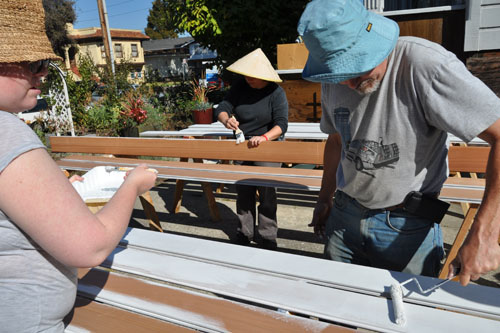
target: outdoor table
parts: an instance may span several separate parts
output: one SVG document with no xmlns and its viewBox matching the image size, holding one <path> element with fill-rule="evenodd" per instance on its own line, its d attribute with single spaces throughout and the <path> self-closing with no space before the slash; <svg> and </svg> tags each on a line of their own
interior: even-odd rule
<svg viewBox="0 0 500 333">
<path fill-rule="evenodd" d="M 225 128 L 223 124 L 219 122 L 215 122 L 211 124 L 194 124 L 185 129 L 177 131 L 147 131 L 139 133 L 141 137 L 165 137 L 163 138 L 172 137 L 202 137 L 206 136 L 210 137 L 233 138 L 233 131 Z M 294 122 L 288 124 L 288 129 L 285 135 L 285 139 L 314 140 L 325 140 L 329 137 L 319 129 L 319 123 L 292 123 Z"/>
<path fill-rule="evenodd" d="M 165 138 L 170 137 L 209 137 L 234 138 L 233 131 L 225 128 L 223 124 L 218 121 L 210 124 L 194 124 L 185 129 L 177 131 L 147 131 L 140 133 L 141 137 L 161 137 Z M 328 134 L 321 132 L 319 123 L 294 122 L 290 122 L 286 133 L 285 134 L 285 139 L 306 140 L 325 140 L 328 138 Z M 476 137 L 467 144 L 471 145 L 488 145 L 485 141 Z M 452 143 L 464 143 L 461 139 L 452 134 L 448 134 L 448 140 Z"/>
</svg>

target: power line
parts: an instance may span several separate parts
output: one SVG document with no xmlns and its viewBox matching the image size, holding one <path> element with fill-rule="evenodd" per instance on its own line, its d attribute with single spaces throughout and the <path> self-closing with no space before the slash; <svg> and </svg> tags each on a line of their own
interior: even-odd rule
<svg viewBox="0 0 500 333">
<path fill-rule="evenodd" d="M 108 17 L 112 17 L 121 16 L 129 14 L 146 10 L 148 10 L 151 8 L 142 8 L 144 9 L 139 9 L 132 11 L 122 13 L 111 15 L 110 16 L 108 11 Z M 93 18 L 95 19 L 79 20 L 77 18 L 77 22 L 82 23 L 80 22 L 97 21 L 100 20 L 97 18 Z"/>
<path fill-rule="evenodd" d="M 124 4 L 124 3 L 128 3 L 133 1 L 137 1 L 135 0 L 126 0 L 128 1 L 124 1 L 114 4 L 106 6 L 109 7 L 107 8 L 112 7 Z"/>
<path fill-rule="evenodd" d="M 123 1 L 115 4 L 109 5 L 106 7 L 108 8 L 120 5 L 131 2 L 135 1 L 137 0 L 126 0 L 128 1 Z M 98 10 L 96 7 L 95 9 L 91 9 L 83 11 L 80 11 L 81 14 L 91 12 L 98 12 Z"/>
<path fill-rule="evenodd" d="M 108 11 L 108 17 L 120 16 L 128 14 L 137 12 L 151 9 L 149 8 L 142 8 L 144 9 L 138 9 L 133 11 L 117 14 L 111 15 L 110 16 Z"/>
</svg>

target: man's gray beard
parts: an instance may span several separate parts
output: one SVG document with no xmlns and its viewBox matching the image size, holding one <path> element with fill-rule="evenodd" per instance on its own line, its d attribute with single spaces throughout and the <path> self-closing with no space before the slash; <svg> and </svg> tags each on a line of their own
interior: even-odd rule
<svg viewBox="0 0 500 333">
<path fill-rule="evenodd" d="M 380 86 L 381 81 L 379 80 L 378 80 L 369 79 L 364 81 L 354 90 L 357 92 L 361 95 L 367 95 L 377 91 Z"/>
</svg>

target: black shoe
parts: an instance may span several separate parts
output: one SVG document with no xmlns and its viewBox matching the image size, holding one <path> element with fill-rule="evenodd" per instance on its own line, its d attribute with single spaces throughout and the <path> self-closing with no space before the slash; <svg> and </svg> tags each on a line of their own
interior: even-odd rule
<svg viewBox="0 0 500 333">
<path fill-rule="evenodd" d="M 262 242 L 261 246 L 263 249 L 272 250 L 277 250 L 277 243 L 278 242 L 274 241 L 263 239 Z"/>
<path fill-rule="evenodd" d="M 237 232 L 236 236 L 234 240 L 234 243 L 239 245 L 243 245 L 246 246 L 250 244 L 250 242 L 249 238 L 242 233 L 241 232 Z"/>
</svg>

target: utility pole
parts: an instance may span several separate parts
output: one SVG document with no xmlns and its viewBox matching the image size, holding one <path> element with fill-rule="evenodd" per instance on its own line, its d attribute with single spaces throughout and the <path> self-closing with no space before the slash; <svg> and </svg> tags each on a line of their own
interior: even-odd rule
<svg viewBox="0 0 500 333">
<path fill-rule="evenodd" d="M 108 23 L 108 19 L 106 7 L 105 0 L 97 0 L 98 9 L 99 13 L 101 28 L 103 36 L 103 42 L 105 50 L 107 60 L 111 65 L 113 76 L 115 73 L 114 54 L 112 46 L 112 42 Z"/>
</svg>

